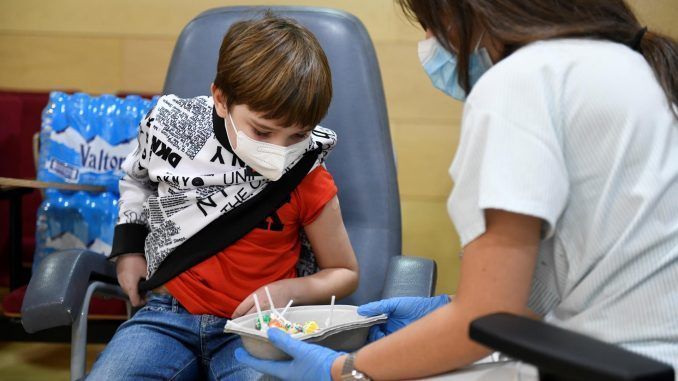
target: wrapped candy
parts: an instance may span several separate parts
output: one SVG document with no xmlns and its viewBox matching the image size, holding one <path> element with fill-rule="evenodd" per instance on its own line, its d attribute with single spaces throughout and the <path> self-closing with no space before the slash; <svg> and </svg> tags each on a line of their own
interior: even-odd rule
<svg viewBox="0 0 678 381">
<path fill-rule="evenodd" d="M 285 332 L 287 332 L 284 322 L 278 319 L 270 319 L 272 320 L 268 323 L 268 327 L 271 328 L 276 328 L 281 330 Z"/>
<path fill-rule="evenodd" d="M 263 323 L 268 326 L 271 320 L 271 316 L 268 314 L 264 314 L 263 317 Z M 262 330 L 262 324 L 261 319 L 257 318 L 255 322 L 255 329 L 260 330 Z"/>
<path fill-rule="evenodd" d="M 304 334 L 308 334 L 316 332 L 319 328 L 317 322 L 313 321 L 309 321 L 303 324 L 303 332 Z"/>
<path fill-rule="evenodd" d="M 299 323 L 293 323 L 282 317 L 274 313 L 272 314 L 263 314 L 263 323 L 269 328 L 277 328 L 289 334 L 308 334 L 313 333 L 320 329 L 316 321 L 308 321 L 303 324 Z M 262 330 L 261 320 L 258 317 L 255 321 L 255 329 Z"/>
<path fill-rule="evenodd" d="M 281 314 L 276 310 L 268 287 L 264 287 L 272 312 L 269 314 L 262 314 L 261 308 L 259 303 L 257 293 L 253 294 L 254 301 L 258 316 L 255 322 L 255 329 L 260 330 L 264 330 L 267 328 L 277 328 L 291 335 L 304 334 L 310 334 L 320 330 L 318 323 L 312 320 L 302 324 L 298 323 L 293 323 L 283 317 L 294 300 L 289 301 Z M 330 311 L 329 316 L 325 322 L 326 327 L 331 326 L 333 310 L 336 296 L 332 295 Z"/>
</svg>

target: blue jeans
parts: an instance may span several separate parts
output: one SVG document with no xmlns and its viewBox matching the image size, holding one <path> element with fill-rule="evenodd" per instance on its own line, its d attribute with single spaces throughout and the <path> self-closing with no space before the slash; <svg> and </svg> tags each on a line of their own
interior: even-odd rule
<svg viewBox="0 0 678 381">
<path fill-rule="evenodd" d="M 237 362 L 234 356 L 234 350 L 242 344 L 238 335 L 223 333 L 227 319 L 209 315 L 195 315 L 190 313 L 174 298 L 170 295 L 150 294 L 147 304 L 130 319 L 120 326 L 112 339 L 97 359 L 87 379 L 96 381 L 103 380 L 249 380 L 265 379 L 260 373 Z"/>
</svg>

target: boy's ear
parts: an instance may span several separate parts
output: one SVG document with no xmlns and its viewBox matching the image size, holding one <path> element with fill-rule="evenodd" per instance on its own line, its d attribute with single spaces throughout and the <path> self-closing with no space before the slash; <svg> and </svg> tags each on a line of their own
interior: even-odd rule
<svg viewBox="0 0 678 381">
<path fill-rule="evenodd" d="M 213 83 L 211 85 L 211 91 L 215 107 L 217 114 L 222 118 L 226 118 L 228 111 L 226 107 L 226 99 L 222 91 Z"/>
</svg>

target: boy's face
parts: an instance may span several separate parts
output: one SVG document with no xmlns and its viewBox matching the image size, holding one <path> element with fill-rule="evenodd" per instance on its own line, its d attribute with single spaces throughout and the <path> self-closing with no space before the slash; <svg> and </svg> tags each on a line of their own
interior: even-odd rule
<svg viewBox="0 0 678 381">
<path fill-rule="evenodd" d="M 249 137 L 255 140 L 286 147 L 300 142 L 308 137 L 312 129 L 307 127 L 302 127 L 298 125 L 292 126 L 283 126 L 276 121 L 262 118 L 259 113 L 250 110 L 248 106 L 243 104 L 231 106 L 230 115 L 234 123 L 230 124 L 229 111 L 226 106 L 226 100 L 221 92 L 212 84 L 212 90 L 214 102 L 217 114 L 226 121 L 226 128 L 229 140 L 235 149 L 237 146 L 236 131 L 233 125 L 234 124 L 237 131 L 241 131 Z"/>
</svg>

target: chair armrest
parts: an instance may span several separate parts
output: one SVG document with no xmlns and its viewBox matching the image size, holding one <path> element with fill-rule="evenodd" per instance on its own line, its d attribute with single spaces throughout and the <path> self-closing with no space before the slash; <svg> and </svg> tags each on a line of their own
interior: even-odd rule
<svg viewBox="0 0 678 381">
<path fill-rule="evenodd" d="M 434 294 L 437 272 L 436 264 L 434 260 L 419 257 L 407 256 L 393 256 L 390 261 L 388 270 L 382 295 L 383 299 L 394 297 L 413 296 L 429 297 Z"/>
<path fill-rule="evenodd" d="M 117 284 L 115 265 L 107 260 L 106 256 L 87 250 L 68 250 L 51 254 L 43 259 L 29 282 L 22 306 L 22 323 L 27 333 L 33 333 L 45 329 L 60 326 L 71 325 L 80 312 L 85 295 L 90 281 L 97 280 L 104 281 L 108 283 Z"/>
<path fill-rule="evenodd" d="M 550 380 L 615 380 L 674 381 L 674 370 L 670 366 L 605 342 L 539 321 L 506 313 L 497 313 L 477 319 L 470 324 L 470 337 L 481 344 L 499 351 L 511 357 L 531 364 L 539 368 L 540 376 Z"/>
</svg>

